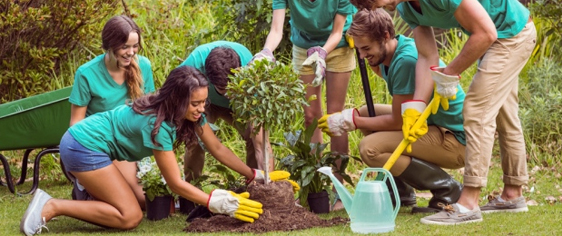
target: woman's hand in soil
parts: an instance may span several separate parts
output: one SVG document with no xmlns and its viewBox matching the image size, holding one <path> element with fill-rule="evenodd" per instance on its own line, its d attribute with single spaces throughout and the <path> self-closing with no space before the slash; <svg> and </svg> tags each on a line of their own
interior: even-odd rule
<svg viewBox="0 0 562 236">
<path fill-rule="evenodd" d="M 221 214 L 225 214 L 240 220 L 247 222 L 253 223 L 255 219 L 259 219 L 259 215 L 263 213 L 262 204 L 256 201 L 248 199 L 250 195 L 248 192 L 237 194 L 233 192 L 220 189 L 215 189 L 217 190 L 213 190 L 209 197 L 207 207 L 211 212 Z"/>
</svg>

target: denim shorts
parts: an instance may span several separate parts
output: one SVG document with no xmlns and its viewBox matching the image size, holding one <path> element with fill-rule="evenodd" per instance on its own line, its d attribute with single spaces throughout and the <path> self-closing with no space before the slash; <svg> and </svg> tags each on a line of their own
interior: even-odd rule
<svg viewBox="0 0 562 236">
<path fill-rule="evenodd" d="M 82 172 L 94 170 L 102 168 L 112 164 L 112 160 L 110 158 L 106 153 L 94 151 L 88 149 L 75 140 L 73 136 L 67 131 L 63 136 L 61 140 L 59 148 L 60 152 L 60 157 L 67 171 L 76 172 Z"/>
</svg>

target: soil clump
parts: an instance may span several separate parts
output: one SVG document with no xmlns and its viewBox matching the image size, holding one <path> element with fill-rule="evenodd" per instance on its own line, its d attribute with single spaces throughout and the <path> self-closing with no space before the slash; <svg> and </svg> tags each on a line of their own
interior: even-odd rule
<svg viewBox="0 0 562 236">
<path fill-rule="evenodd" d="M 191 224 L 183 231 L 190 232 L 219 232 L 223 231 L 234 232 L 239 232 L 262 233 L 274 231 L 288 231 L 318 227 L 327 227 L 346 223 L 350 220 L 344 218 L 338 217 L 326 220 L 320 218 L 315 214 L 302 207 L 296 205 L 294 198 L 291 184 L 286 181 L 277 181 L 267 185 L 254 183 L 249 185 L 246 191 L 250 192 L 250 199 L 258 201 L 263 204 L 264 213 L 253 223 L 247 223 L 225 215 L 215 215 L 208 218 L 198 218 L 192 221 Z"/>
</svg>

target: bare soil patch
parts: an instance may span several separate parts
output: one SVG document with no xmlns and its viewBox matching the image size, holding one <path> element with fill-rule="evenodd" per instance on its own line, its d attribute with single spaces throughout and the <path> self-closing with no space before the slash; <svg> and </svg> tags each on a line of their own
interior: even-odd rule
<svg viewBox="0 0 562 236">
<path fill-rule="evenodd" d="M 326 220 L 320 218 L 315 214 L 302 207 L 296 205 L 294 198 L 291 184 L 286 181 L 273 182 L 267 185 L 254 183 L 248 186 L 247 190 L 250 194 L 250 199 L 258 201 L 262 203 L 264 212 L 254 223 L 246 223 L 224 215 L 215 215 L 207 219 L 199 218 L 194 220 L 184 231 L 189 232 L 219 232 L 223 231 L 234 232 L 239 232 L 262 233 L 274 231 L 288 231 L 318 227 L 327 227 L 346 223 L 350 220 L 344 218 L 338 217 Z"/>
</svg>

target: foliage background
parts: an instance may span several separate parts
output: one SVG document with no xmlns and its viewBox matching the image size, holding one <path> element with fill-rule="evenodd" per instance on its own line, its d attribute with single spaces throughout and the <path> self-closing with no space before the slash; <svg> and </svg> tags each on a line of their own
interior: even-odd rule
<svg viewBox="0 0 562 236">
<path fill-rule="evenodd" d="M 38 0 L 14 1 L 2 0 L 0 4 L 1 15 L 0 28 L 0 56 L 1 60 L 0 91 L 2 103 L 72 85 L 74 73 L 79 66 L 101 53 L 101 30 L 106 20 L 114 15 L 123 14 L 130 15 L 142 29 L 144 51 L 138 52 L 152 60 L 156 87 L 160 87 L 168 72 L 179 65 L 196 46 L 221 39 L 242 42 L 254 53 L 258 52 L 265 41 L 269 28 L 271 12 L 271 0 L 218 0 L 214 1 L 194 0 L 190 1 L 172 0 L 144 0 L 134 1 L 88 0 L 70 1 Z M 538 0 L 530 6 L 538 32 L 538 42 L 533 55 L 528 64 L 521 74 L 520 85 L 521 110 L 520 114 L 526 136 L 526 146 L 531 164 L 553 166 L 560 157 L 560 119 L 558 109 L 562 104 L 560 97 L 560 60 L 561 38 L 558 26 L 560 22 L 559 13 L 561 0 Z M 445 63 L 451 61 L 460 51 L 467 37 L 457 30 L 443 32 L 440 54 Z M 366 104 L 357 68 L 353 73 L 346 100 L 346 107 L 356 107 Z M 218 134 L 224 144 L 241 157 L 244 151 L 243 142 L 234 129 L 228 126 L 222 126 Z M 368 70 L 374 102 L 389 104 L 391 100 L 381 79 Z M 287 15 L 283 41 L 275 53 L 275 57 L 290 64 L 289 20 Z M 350 155 L 359 156 L 357 146 L 362 135 L 354 131 L 350 136 Z M 466 90 L 477 67 L 473 66 L 463 73 L 461 83 Z M 395 14 L 396 33 L 408 33 L 406 24 Z M 302 129 L 303 118 L 301 113 L 294 117 L 290 130 Z M 272 142 L 283 142 L 283 131 L 275 130 L 270 133 Z M 286 150 L 279 148 L 274 150 L 276 157 L 286 156 Z M 363 169 L 361 165 L 350 165 L 350 171 Z M 67 39 L 64 44 L 58 43 L 63 38 Z M 218 164 L 211 161 L 210 165 Z"/>
<path fill-rule="evenodd" d="M 72 85 L 74 73 L 79 66 L 101 53 L 101 30 L 106 20 L 116 14 L 129 14 L 143 30 L 144 51 L 138 53 L 148 57 L 152 62 L 156 87 L 160 87 L 168 72 L 180 64 L 196 46 L 220 39 L 237 41 L 248 46 L 254 54 L 260 50 L 269 29 L 270 0 L 217 0 L 213 1 L 197 0 L 133 0 L 115 1 L 89 0 L 24 0 L 18 1 L 0 0 L 0 47 L 1 75 L 0 90 L 1 102 L 6 102 Z M 537 0 L 537 4 L 530 7 L 538 33 L 538 41 L 533 55 L 520 77 L 520 116 L 524 128 L 531 177 L 529 185 L 524 188 L 526 196 L 545 206 L 553 205 L 553 208 L 542 208 L 520 218 L 511 218 L 500 214 L 485 218 L 490 224 L 456 227 L 452 229 L 428 227 L 410 223 L 419 221 L 418 216 L 403 215 L 399 220 L 396 234 L 457 234 L 461 232 L 468 234 L 487 234 L 491 232 L 504 235 L 557 234 L 562 232 L 556 225 L 560 222 L 561 180 L 561 116 L 562 98 L 560 86 L 562 80 L 560 52 L 562 44 L 559 29 L 561 0 Z M 11 8 L 16 4 L 63 4 L 70 1 L 85 11 L 90 10 L 91 15 L 58 20 L 72 26 L 73 19 L 82 19 L 86 24 L 76 31 L 86 35 L 75 38 L 74 45 L 58 49 L 39 43 L 27 43 L 27 51 L 7 53 L 5 48 L 12 47 L 22 51 L 29 37 L 13 37 L 14 32 L 33 33 L 45 26 L 36 26 L 36 22 L 48 9 L 24 12 Z M 56 157 L 42 159 L 40 187 L 54 191 L 58 197 L 69 198 L 69 186 L 61 172 Z M 16 198 L 0 187 L 1 221 L 7 223 L 8 227 L 0 227 L 7 235 L 18 232 L 14 228 L 30 198 Z M 449 62 L 457 55 L 467 37 L 452 29 L 444 32 L 446 43 L 440 51 L 442 60 Z M 234 128 L 219 124 L 222 129 L 216 133 L 222 141 L 240 157 L 244 157 L 244 143 Z M 356 107 L 365 104 L 359 72 L 353 72 L 346 100 L 346 107 Z M 498 167 L 499 151 L 495 148 L 488 186 L 483 191 L 482 198 L 501 188 L 501 171 Z M 390 103 L 391 99 L 382 80 L 368 70 L 374 103 Z M 81 230 L 88 234 L 98 228 L 64 218 L 51 224 L 56 228 Z M 21 172 L 21 161 L 22 151 L 0 151 L 8 158 L 13 174 L 18 177 Z M 350 155 L 359 156 L 357 147 L 362 135 L 354 131 L 350 136 Z M 288 61 L 290 44 L 284 40 L 284 46 L 275 51 L 276 58 Z M 461 83 L 466 90 L 476 69 L 474 65 L 463 73 Z M 351 162 L 347 170 L 354 181 L 364 166 Z M 143 222 L 142 227 L 133 233 L 148 233 L 157 230 L 155 224 Z M 303 119 L 301 114 L 293 118 L 292 130 L 302 129 Z M 271 142 L 283 142 L 283 132 L 274 130 L 271 134 Z M 40 33 L 40 39 L 50 42 L 56 32 L 52 30 Z M 22 72 L 23 62 L 34 59 L 32 72 Z M 274 146 L 274 153 L 277 158 L 287 156 L 287 151 Z M 218 164 L 213 158 L 207 158 L 206 169 Z M 462 177 L 462 170 L 450 171 L 459 181 Z M 327 231 L 309 231 L 308 235 L 327 234 Z M 527 227 L 529 219 L 539 218 L 531 228 Z M 288 40 L 288 22 L 286 18 L 284 39 Z M 171 220 L 176 225 L 183 222 L 183 217 Z M 170 233 L 171 227 L 164 227 L 162 234 Z M 28 32 L 23 29 L 35 26 L 36 31 Z M 402 21 L 396 17 L 396 25 L 403 25 Z M 337 228 L 342 234 L 350 231 Z M 45 62 L 44 67 L 34 62 Z M 552 197 L 554 201 L 545 199 Z M 181 155 L 182 149 L 176 154 Z"/>
</svg>

